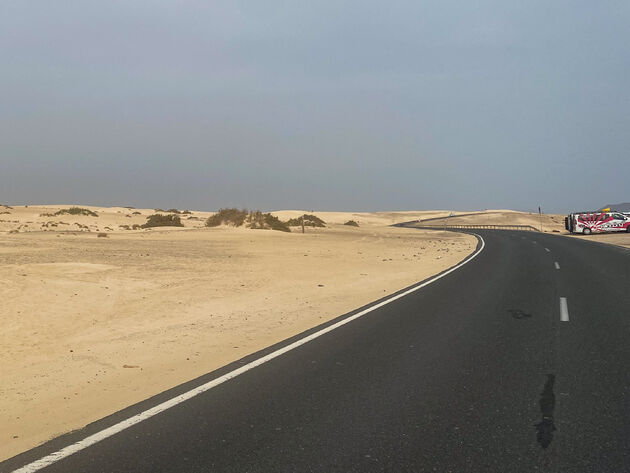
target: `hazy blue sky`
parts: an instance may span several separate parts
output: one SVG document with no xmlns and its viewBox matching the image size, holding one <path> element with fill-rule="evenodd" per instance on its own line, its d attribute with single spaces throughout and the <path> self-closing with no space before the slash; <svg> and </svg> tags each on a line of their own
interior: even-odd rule
<svg viewBox="0 0 630 473">
<path fill-rule="evenodd" d="M 229 206 L 269 209 L 303 208 L 317 210 L 453 209 L 511 208 L 565 211 L 630 200 L 630 2 L 598 0 L 444 1 L 219 1 L 55 1 L 3 0 L 0 4 L 0 203 L 71 203 L 212 209 Z"/>
</svg>

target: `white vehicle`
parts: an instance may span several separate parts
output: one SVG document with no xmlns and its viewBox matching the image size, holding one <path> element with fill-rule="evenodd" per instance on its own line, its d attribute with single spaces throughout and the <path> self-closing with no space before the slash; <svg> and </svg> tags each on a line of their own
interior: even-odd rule
<svg viewBox="0 0 630 473">
<path fill-rule="evenodd" d="M 587 235 L 592 233 L 615 232 L 630 232 L 630 214 L 613 211 L 597 211 L 595 212 L 584 212 L 572 213 L 565 217 L 565 228 L 572 233 L 580 233 Z"/>
</svg>

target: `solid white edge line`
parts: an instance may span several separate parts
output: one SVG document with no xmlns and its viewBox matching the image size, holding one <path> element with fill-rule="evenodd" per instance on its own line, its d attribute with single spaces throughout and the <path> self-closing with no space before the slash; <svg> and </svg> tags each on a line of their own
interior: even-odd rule
<svg viewBox="0 0 630 473">
<path fill-rule="evenodd" d="M 544 248 L 546 252 L 550 252 L 551 250 L 550 249 L 545 247 L 546 248 Z"/>
<path fill-rule="evenodd" d="M 560 297 L 560 317 L 561 321 L 566 322 L 570 321 L 569 320 L 569 315 L 567 301 L 566 297 Z"/>
<path fill-rule="evenodd" d="M 555 262 L 554 265 L 555 265 L 555 269 L 560 270 L 560 266 L 558 262 Z"/>
<path fill-rule="evenodd" d="M 222 376 L 155 406 L 83 439 L 13 471 L 13 473 L 33 473 L 56 462 L 120 432 L 153 416 L 215 387 L 279 356 L 323 335 L 364 315 L 412 293 L 442 278 L 471 261 L 482 252 L 486 243 L 480 235 L 473 233 L 481 243 L 480 248 L 464 261 L 427 281 L 372 306 L 349 317 L 316 332 L 245 365 Z"/>
</svg>

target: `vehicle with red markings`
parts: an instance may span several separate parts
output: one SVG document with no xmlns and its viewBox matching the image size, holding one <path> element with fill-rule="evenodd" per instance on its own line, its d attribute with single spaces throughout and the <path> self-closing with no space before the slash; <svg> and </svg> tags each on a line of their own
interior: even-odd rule
<svg viewBox="0 0 630 473">
<path fill-rule="evenodd" d="M 630 232 L 630 214 L 614 211 L 595 211 L 593 212 L 582 212 L 572 213 L 565 217 L 565 228 L 572 233 L 581 233 L 585 235 L 593 233 L 616 232 Z"/>
</svg>

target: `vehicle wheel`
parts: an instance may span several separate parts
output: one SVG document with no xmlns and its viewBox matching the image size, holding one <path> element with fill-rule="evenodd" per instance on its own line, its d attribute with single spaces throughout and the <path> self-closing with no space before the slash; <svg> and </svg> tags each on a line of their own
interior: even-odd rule
<svg viewBox="0 0 630 473">
<path fill-rule="evenodd" d="M 626 232 L 629 233 L 630 233 L 630 226 L 626 227 Z"/>
<path fill-rule="evenodd" d="M 589 228 L 584 228 L 583 230 L 583 234 L 586 235 L 590 235 L 591 233 L 591 229 Z"/>
</svg>

